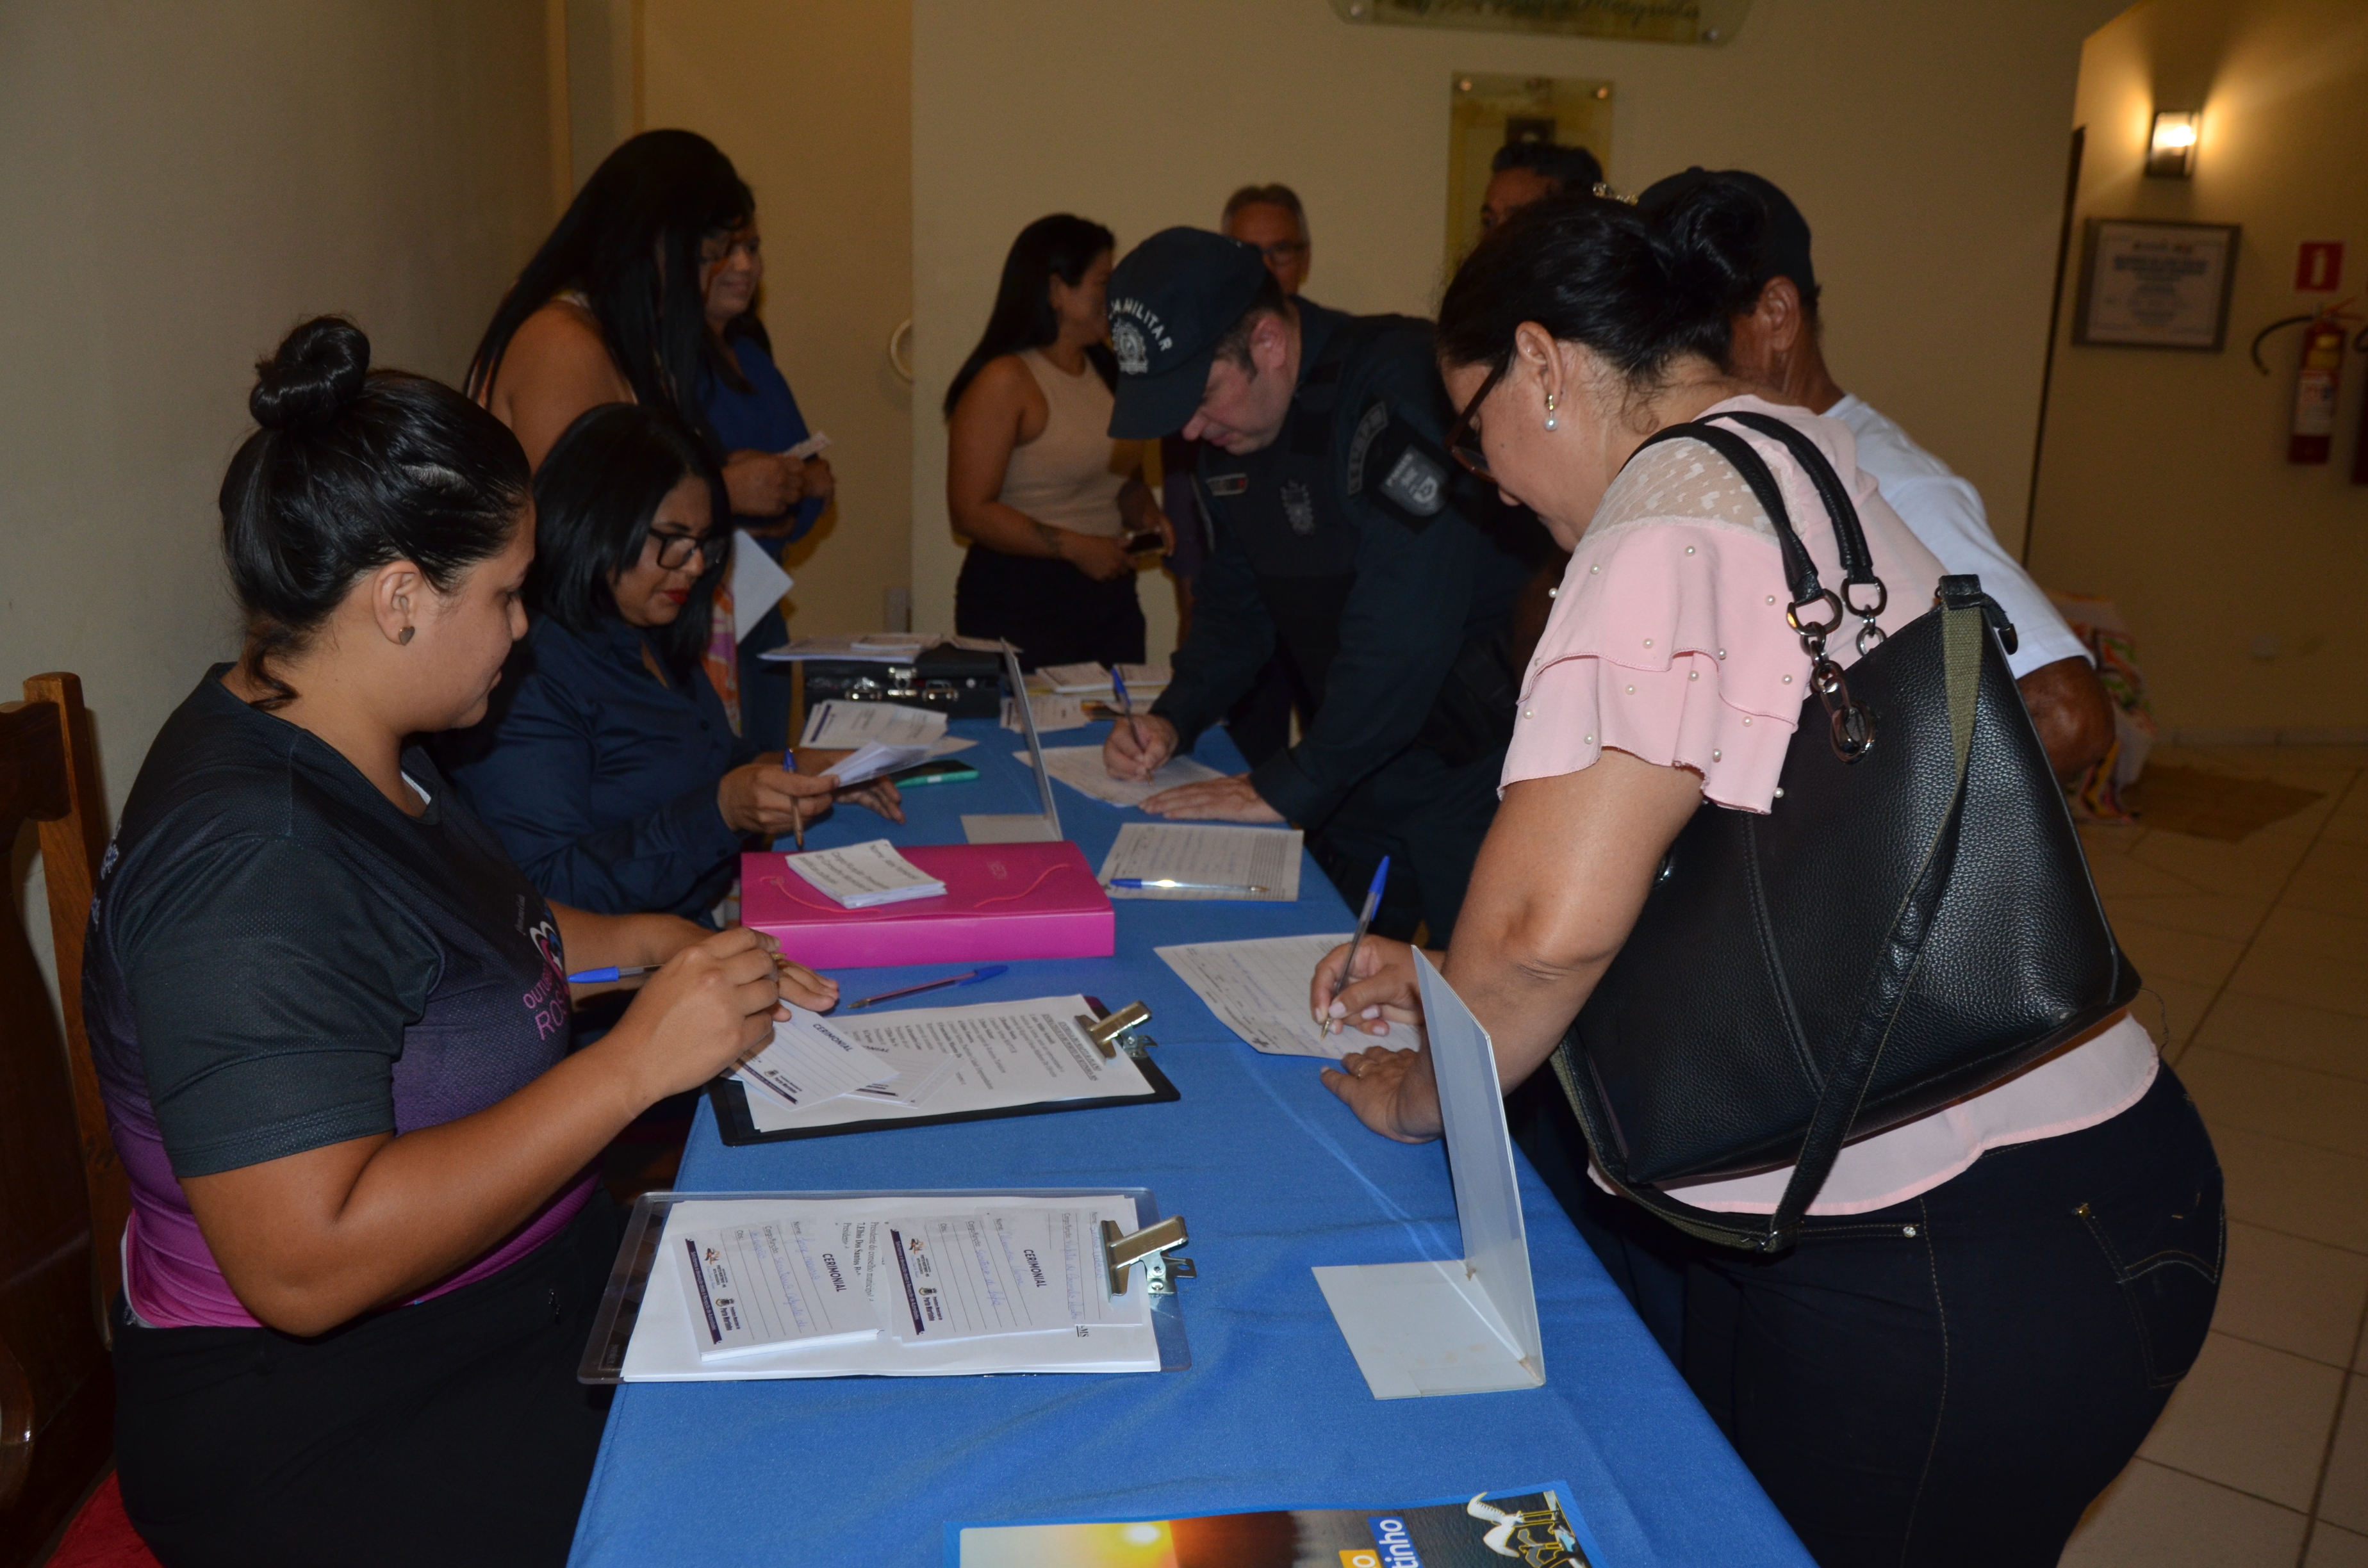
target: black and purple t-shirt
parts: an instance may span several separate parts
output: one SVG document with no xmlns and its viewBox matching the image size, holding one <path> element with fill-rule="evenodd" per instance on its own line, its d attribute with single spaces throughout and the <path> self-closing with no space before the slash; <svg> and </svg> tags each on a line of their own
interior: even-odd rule
<svg viewBox="0 0 2368 1568">
<path fill-rule="evenodd" d="M 161 730 L 142 767 L 102 869 L 85 969 L 85 1017 L 114 1140 L 130 1178 L 132 1210 L 124 1242 L 127 1299 L 153 1326 L 256 1326 L 225 1282 L 190 1212 L 178 1178 L 233 1170 L 352 1139 L 443 1124 L 495 1104 L 550 1069 L 567 1050 L 569 1002 L 559 933 L 547 904 L 416 746 L 404 753 L 403 771 L 427 804 L 417 819 L 395 808 L 337 752 L 305 730 L 245 704 L 220 684 L 227 665 L 211 670 Z M 580 1210 L 592 1187 L 587 1174 L 494 1250 L 421 1295 L 436 1295 L 498 1270 L 542 1243 Z"/>
</svg>

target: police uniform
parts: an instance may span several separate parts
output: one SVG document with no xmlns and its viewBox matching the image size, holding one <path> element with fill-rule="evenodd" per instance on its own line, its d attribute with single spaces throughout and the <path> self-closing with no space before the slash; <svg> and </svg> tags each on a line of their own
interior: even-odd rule
<svg viewBox="0 0 2368 1568">
<path fill-rule="evenodd" d="M 1285 426 L 1266 448 L 1239 456 L 1205 445 L 1194 483 L 1211 530 L 1210 551 L 1196 579 L 1191 632 L 1174 656 L 1174 679 L 1152 711 L 1175 724 L 1183 749 L 1224 715 L 1278 650 L 1314 704 L 1301 741 L 1252 768 L 1249 780 L 1266 803 L 1309 832 L 1310 848 L 1346 897 L 1360 899 L 1382 854 L 1393 856 L 1391 895 L 1375 927 L 1406 937 L 1423 921 L 1434 941 L 1447 938 L 1497 803 L 1496 791 L 1518 694 L 1506 652 L 1510 608 L 1538 549 L 1495 517 L 1508 510 L 1450 461 L 1441 446 L 1451 415 L 1438 377 L 1429 324 L 1403 316 L 1354 317 L 1300 301 L 1300 375 Z M 1175 303 L 1127 291 L 1128 263 L 1110 285 L 1123 409 L 1129 364 L 1149 362 L 1151 332 L 1179 337 Z M 1247 308 L 1245 302 L 1214 324 L 1191 324 L 1213 340 Z M 1188 231 L 1202 253 L 1222 237 Z M 1146 241 L 1138 256 L 1179 231 Z"/>
</svg>

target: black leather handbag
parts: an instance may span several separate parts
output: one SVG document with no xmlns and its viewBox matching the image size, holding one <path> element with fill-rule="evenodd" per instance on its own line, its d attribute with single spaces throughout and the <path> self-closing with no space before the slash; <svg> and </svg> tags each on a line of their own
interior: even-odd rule
<svg viewBox="0 0 2368 1568">
<path fill-rule="evenodd" d="M 1786 617 L 1813 661 L 1810 686 L 1769 815 L 1703 804 L 1673 843 L 1631 934 L 1553 1056 L 1555 1069 L 1602 1170 L 1622 1192 L 1691 1235 L 1749 1251 L 1785 1251 L 1845 1142 L 1908 1121 L 2001 1080 L 2104 1023 L 2130 1002 L 2140 983 L 2112 933 L 2066 809 L 2006 659 L 2012 630 L 1973 576 L 1943 577 L 1935 608 L 1886 638 L 1875 623 L 1885 597 L 1847 489 L 1808 437 L 1767 415 L 1713 415 L 1785 442 L 1831 517 L 1846 577 L 1839 597 L 1824 587 L 1787 515 L 1775 477 L 1752 446 L 1721 423 L 1680 424 L 1645 443 L 1690 438 L 1709 445 L 1742 475 L 1776 528 L 1792 599 Z M 1674 1200 L 1651 1185 L 1781 1167 L 1796 1167 L 1772 1216 L 1720 1213 Z M 1845 674 L 1825 651 L 1848 613 L 1860 617 L 1859 659 Z"/>
</svg>

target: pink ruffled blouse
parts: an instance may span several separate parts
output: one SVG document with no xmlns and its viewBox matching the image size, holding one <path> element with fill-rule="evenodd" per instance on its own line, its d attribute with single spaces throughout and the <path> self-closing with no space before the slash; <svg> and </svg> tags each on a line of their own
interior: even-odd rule
<svg viewBox="0 0 2368 1568">
<path fill-rule="evenodd" d="M 1776 532 L 1740 474 L 1703 443 L 1673 441 L 1645 449 L 1613 483 L 1573 555 L 1525 680 L 1501 784 L 1568 774 L 1592 765 L 1606 747 L 1700 774 L 1705 797 L 1721 807 L 1765 813 L 1781 808 L 1777 780 L 1808 687 L 1809 660 L 1785 619 L 1786 585 Z M 2129 1017 L 2012 1078 L 1917 1120 L 1855 1142 L 1843 1150 L 1811 1214 L 1861 1213 L 1911 1199 L 1965 1169 L 1986 1150 L 2078 1130 L 2105 1121 L 2141 1098 L 2157 1073 L 2157 1050 L 2142 1026 Z M 1942 569 L 1856 466 L 1853 435 L 1842 423 L 1747 395 L 1705 411 L 1752 410 L 1782 418 L 1811 436 L 1847 483 L 1889 598 L 1879 625 L 1893 632 L 1928 611 Z M 1792 521 L 1829 587 L 1842 577 L 1832 528 L 1808 481 L 1779 441 L 1739 429 L 1777 475 Z M 1669 1194 L 1699 1206 L 1732 1212 L 1771 1213 L 1792 1171 L 1787 1167 L 1732 1179 L 1668 1185 Z M 1855 617 L 1832 637 L 1828 652 L 1845 667 L 1855 660 Z"/>
</svg>

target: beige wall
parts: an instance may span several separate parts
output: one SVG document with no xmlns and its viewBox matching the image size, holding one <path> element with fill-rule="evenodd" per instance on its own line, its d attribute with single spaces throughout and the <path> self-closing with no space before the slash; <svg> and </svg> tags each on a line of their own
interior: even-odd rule
<svg viewBox="0 0 2368 1568">
<path fill-rule="evenodd" d="M 552 199 L 542 0 L 418 0 L 398 6 L 348 0 L 234 0 L 196 7 L 67 0 L 12 0 L 0 14 L 0 698 L 14 697 L 24 675 L 59 667 L 80 673 L 94 714 L 111 814 L 130 788 L 154 731 L 211 662 L 234 650 L 235 625 L 219 557 L 215 494 L 227 459 L 245 432 L 253 361 L 308 312 L 348 311 L 371 336 L 378 361 L 457 379 L 502 289 L 549 223 Z M 36 944 L 47 955 L 46 919 L 35 920 Z"/>
<path fill-rule="evenodd" d="M 1611 179 L 1630 190 L 1691 163 L 1751 166 L 1788 187 L 1815 227 L 1832 361 L 1842 381 L 1890 413 L 1982 487 L 2009 546 L 2020 542 L 2035 429 L 2068 123 L 2081 38 L 2114 14 L 2114 0 L 1758 0 L 1734 44 L 1713 49 L 1342 24 L 1325 0 L 1219 0 L 1119 6 L 1082 0 L 913 0 L 916 398 L 913 474 L 916 624 L 948 627 L 958 554 L 943 507 L 943 436 L 932 407 L 983 324 L 1004 249 L 1026 221 L 1065 208 L 1110 224 L 1124 246 L 1171 222 L 1213 225 L 1224 196 L 1245 180 L 1292 182 L 1308 204 L 1315 244 L 1310 296 L 1347 309 L 1429 312 L 1440 281 L 1450 80 L 1458 70 L 1601 77 L 1615 83 Z"/>
<path fill-rule="evenodd" d="M 2264 348 L 2268 378 L 2251 369 L 2246 345 L 2264 324 L 2328 301 L 2292 291 L 2299 241 L 2346 240 L 2344 295 L 2359 293 L 2368 265 L 2368 13 L 2354 0 L 2150 0 L 2100 30 L 2084 50 L 2077 117 L 2088 128 L 2079 214 L 2242 223 L 2226 350 L 2216 355 L 2071 347 L 2071 279 L 2051 398 L 2032 562 L 2044 582 L 2114 597 L 2131 622 L 2159 719 L 2201 739 L 2212 732 L 2294 732 L 2288 738 L 2368 738 L 2368 489 L 2349 483 L 2361 417 L 2360 357 L 2347 364 L 2332 463 L 2306 468 L 2284 461 L 2300 335 L 2290 328 Z M 2140 161 L 2154 108 L 2204 109 L 2196 170 L 2192 181 L 2143 178 Z"/>
<path fill-rule="evenodd" d="M 911 312 L 911 31 L 907 7 L 883 0 L 643 0 L 642 24 L 643 124 L 691 128 L 717 142 L 756 191 L 768 268 L 762 310 L 780 362 L 811 426 L 830 435 L 840 498 L 814 532 L 790 552 L 793 633 L 873 631 L 882 626 L 882 591 L 909 582 L 911 392 L 890 372 L 884 349 L 891 332 Z"/>
</svg>

